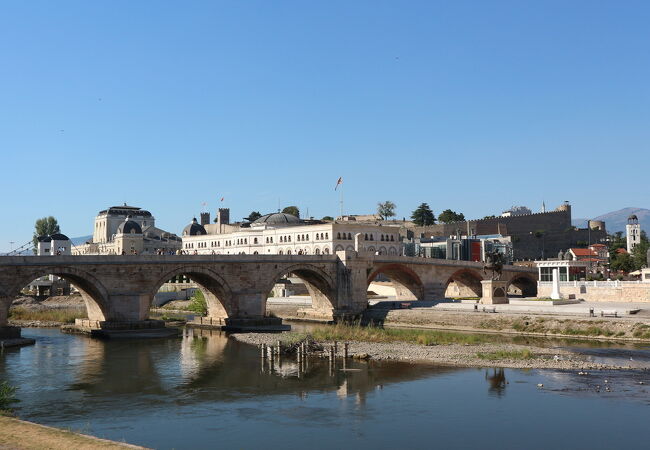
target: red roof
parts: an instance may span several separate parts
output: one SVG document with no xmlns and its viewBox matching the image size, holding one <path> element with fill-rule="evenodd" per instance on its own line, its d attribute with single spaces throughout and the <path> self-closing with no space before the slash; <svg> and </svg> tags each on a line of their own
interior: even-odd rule
<svg viewBox="0 0 650 450">
<path fill-rule="evenodd" d="M 599 248 L 607 247 L 603 244 L 593 244 L 589 247 L 593 247 L 592 248 L 594 247 Z"/>
<path fill-rule="evenodd" d="M 616 253 L 622 254 L 626 254 L 628 253 L 626 249 L 624 248 L 618 248 L 617 250 L 616 248 Z"/>
<path fill-rule="evenodd" d="M 570 248 L 571 252 L 575 254 L 577 256 L 597 256 L 596 252 L 590 249 L 580 248 Z"/>
</svg>

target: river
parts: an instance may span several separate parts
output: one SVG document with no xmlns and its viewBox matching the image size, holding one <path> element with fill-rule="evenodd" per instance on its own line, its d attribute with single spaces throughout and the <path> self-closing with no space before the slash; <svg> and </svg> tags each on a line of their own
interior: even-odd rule
<svg viewBox="0 0 650 450">
<path fill-rule="evenodd" d="M 650 416 L 650 373 L 643 371 L 598 372 L 583 376 L 570 372 L 542 370 L 463 369 L 396 362 L 348 362 L 344 372 L 340 364 L 332 371 L 326 361 L 310 360 L 305 373 L 299 373 L 294 359 L 287 359 L 272 372 L 260 359 L 258 349 L 229 339 L 223 333 L 187 329 L 180 339 L 104 341 L 60 333 L 58 329 L 23 329 L 23 336 L 37 339 L 34 346 L 5 350 L 0 356 L 0 379 L 18 387 L 17 415 L 23 419 L 107 438 L 160 449 L 281 447 L 286 448 L 487 448 L 512 449 L 584 448 L 597 449 L 645 447 L 650 437 L 647 421 Z M 589 349 L 595 358 L 621 359 L 647 362 L 650 358 L 648 348 L 611 346 Z"/>
</svg>

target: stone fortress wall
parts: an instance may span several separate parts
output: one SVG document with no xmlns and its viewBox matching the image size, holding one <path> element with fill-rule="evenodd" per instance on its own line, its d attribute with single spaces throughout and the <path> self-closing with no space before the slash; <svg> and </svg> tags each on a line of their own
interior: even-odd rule
<svg viewBox="0 0 650 450">
<path fill-rule="evenodd" d="M 422 227 L 401 227 L 400 233 L 406 237 L 454 236 L 459 230 L 462 235 L 466 235 L 469 229 L 469 234 L 482 235 L 500 234 L 512 237 L 514 260 L 531 259 L 540 259 L 543 250 L 544 258 L 555 258 L 560 250 L 565 251 L 569 248 L 578 246 L 578 242 L 582 241 L 586 243 L 598 243 L 607 237 L 604 223 L 591 223 L 592 227 L 597 225 L 600 229 L 573 229 L 571 215 L 571 205 L 563 204 L 554 211 L 504 217 L 503 216 Z M 538 231 L 543 232 L 543 236 L 538 237 L 534 234 Z"/>
</svg>

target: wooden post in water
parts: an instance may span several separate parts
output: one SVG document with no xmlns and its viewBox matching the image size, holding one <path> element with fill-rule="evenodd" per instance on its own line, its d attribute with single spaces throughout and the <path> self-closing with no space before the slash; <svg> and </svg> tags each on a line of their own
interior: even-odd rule
<svg viewBox="0 0 650 450">
<path fill-rule="evenodd" d="M 338 345 L 337 341 L 334 341 L 333 349 L 335 357 L 338 352 Z"/>
<path fill-rule="evenodd" d="M 344 343 L 344 357 L 346 360 L 349 356 L 349 343 L 345 342 L 347 343 Z"/>
</svg>

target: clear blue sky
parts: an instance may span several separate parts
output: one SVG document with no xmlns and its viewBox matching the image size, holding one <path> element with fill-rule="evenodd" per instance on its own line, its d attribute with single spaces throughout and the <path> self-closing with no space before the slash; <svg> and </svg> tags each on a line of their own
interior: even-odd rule
<svg viewBox="0 0 650 450">
<path fill-rule="evenodd" d="M 232 1 L 228 2 L 96 1 L 50 1 L 4 2 L 0 7 L 0 136 L 2 208 L 0 251 L 9 250 L 9 241 L 29 241 L 36 218 L 53 214 L 69 237 L 90 234 L 97 211 L 124 202 L 151 210 L 162 228 L 179 233 L 206 201 L 213 212 L 222 195 L 234 218 L 295 204 L 315 217 L 338 214 L 338 196 L 333 189 L 338 176 L 344 176 L 345 213 L 374 213 L 377 201 L 393 200 L 399 217 L 406 216 L 421 202 L 428 202 L 436 214 L 449 207 L 476 219 L 522 203 L 537 211 L 543 199 L 550 208 L 570 199 L 576 217 L 590 217 L 626 206 L 650 207 L 650 1 L 408 1 Z"/>
</svg>

